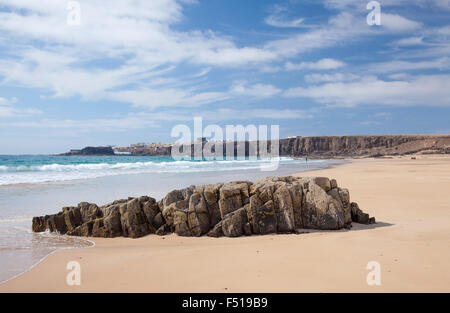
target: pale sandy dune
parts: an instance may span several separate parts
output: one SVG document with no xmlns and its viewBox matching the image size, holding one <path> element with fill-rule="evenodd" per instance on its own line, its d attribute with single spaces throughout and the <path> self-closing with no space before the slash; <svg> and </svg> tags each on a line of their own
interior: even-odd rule
<svg viewBox="0 0 450 313">
<path fill-rule="evenodd" d="M 164 237 L 150 236 L 136 240 L 123 238 L 111 239 L 94 239 L 97 245 L 93 248 L 57 252 L 27 273 L 0 286 L 2 292 L 18 291 L 45 292 L 101 292 L 105 291 L 130 292 L 280 292 L 329 291 L 333 292 L 430 291 L 450 292 L 450 158 L 436 156 L 418 157 L 417 161 L 409 158 L 356 160 L 349 164 L 330 169 L 300 174 L 304 176 L 326 176 L 337 179 L 340 186 L 349 188 L 352 201 L 358 202 L 361 208 L 377 218 L 380 223 L 374 227 L 356 226 L 352 231 L 320 232 L 298 235 L 257 236 L 244 238 L 183 238 L 173 235 Z M 66 264 L 73 259 L 81 264 L 81 286 L 69 287 L 66 283 Z M 369 261 L 378 261 L 381 266 L 381 286 L 368 286 L 366 282 L 366 266 Z"/>
</svg>

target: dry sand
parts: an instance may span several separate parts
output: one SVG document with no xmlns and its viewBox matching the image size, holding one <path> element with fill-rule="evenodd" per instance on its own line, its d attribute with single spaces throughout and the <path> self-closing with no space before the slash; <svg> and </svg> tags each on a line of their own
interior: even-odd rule
<svg viewBox="0 0 450 313">
<path fill-rule="evenodd" d="M 337 179 L 339 185 L 349 188 L 352 201 L 358 202 L 361 208 L 377 218 L 378 224 L 374 227 L 357 225 L 351 231 L 319 232 L 297 235 L 275 235 L 240 238 L 184 238 L 173 235 L 162 237 L 150 236 L 135 240 L 123 238 L 111 239 L 94 239 L 96 246 L 92 248 L 58 251 L 28 272 L 0 286 L 0 292 L 24 291 L 39 292 L 303 292 L 379 292 L 383 291 L 404 292 L 450 292 L 450 158 L 442 156 L 418 156 L 416 161 L 408 157 L 389 159 L 375 159 L 355 160 L 351 163 L 334 168 L 308 173 L 301 173 L 301 176 L 326 176 Z M 66 264 L 70 261 L 78 261 L 81 265 L 81 286 L 70 287 L 66 283 Z M 366 282 L 368 261 L 378 261 L 381 266 L 381 286 L 368 286 Z"/>
</svg>

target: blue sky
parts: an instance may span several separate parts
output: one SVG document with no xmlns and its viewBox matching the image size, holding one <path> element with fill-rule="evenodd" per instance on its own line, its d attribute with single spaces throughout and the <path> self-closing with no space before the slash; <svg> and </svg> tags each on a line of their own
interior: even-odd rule
<svg viewBox="0 0 450 313">
<path fill-rule="evenodd" d="M 170 135 L 172 127 L 178 124 L 193 126 L 193 116 L 201 116 L 205 124 L 231 125 L 242 124 L 278 124 L 282 138 L 289 136 L 410 133 L 450 133 L 450 0 L 381 0 L 381 25 L 369 26 L 366 21 L 368 1 L 359 0 L 287 1 L 247 0 L 162 0 L 80 1 L 81 25 L 73 26 L 67 25 L 67 0 L 0 0 L 0 154 L 55 153 L 91 145 L 126 145 L 138 142 L 174 142 Z"/>
</svg>

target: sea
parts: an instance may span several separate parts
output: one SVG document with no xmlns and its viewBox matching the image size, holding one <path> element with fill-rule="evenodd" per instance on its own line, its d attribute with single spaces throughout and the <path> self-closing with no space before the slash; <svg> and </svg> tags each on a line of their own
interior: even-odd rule
<svg viewBox="0 0 450 313">
<path fill-rule="evenodd" d="M 31 268 L 56 250 L 92 246 L 92 242 L 84 239 L 49 233 L 32 233 L 31 222 L 34 216 L 57 213 L 63 206 L 74 206 L 83 201 L 94 203 L 101 205 L 122 198 L 147 195 L 159 200 L 169 191 L 192 185 L 197 185 L 238 180 L 255 180 L 268 176 L 283 176 L 300 172 L 325 168 L 345 162 L 341 160 L 309 160 L 285 157 L 278 159 L 278 168 L 267 171 L 271 161 L 262 159 L 194 160 L 175 160 L 171 157 L 131 156 L 60 156 L 38 155 L 0 155 L 0 283 L 11 279 Z"/>
</svg>

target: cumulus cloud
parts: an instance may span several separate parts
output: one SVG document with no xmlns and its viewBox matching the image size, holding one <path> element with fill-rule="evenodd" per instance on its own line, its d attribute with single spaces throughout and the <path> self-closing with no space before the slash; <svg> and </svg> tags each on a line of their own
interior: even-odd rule
<svg viewBox="0 0 450 313">
<path fill-rule="evenodd" d="M 50 97 L 67 97 L 80 96 L 84 99 L 116 99 L 129 102 L 143 107 L 143 96 L 150 96 L 146 101 L 149 107 L 169 105 L 189 106 L 197 99 L 199 105 L 224 97 L 217 91 L 201 91 L 194 88 L 195 80 L 190 81 L 191 85 L 186 88 L 175 88 L 180 79 L 165 77 L 164 69 L 171 69 L 178 64 L 185 62 L 202 66 L 202 71 L 191 74 L 193 78 L 199 78 L 205 75 L 211 70 L 210 66 L 234 67 L 272 60 L 277 57 L 274 52 L 254 47 L 238 47 L 231 39 L 219 37 L 213 31 L 174 31 L 171 26 L 183 19 L 182 6 L 177 0 L 157 0 L 151 1 L 137 0 L 112 1 L 106 7 L 103 1 L 95 0 L 81 3 L 81 26 L 67 26 L 66 3 L 56 0 L 47 0 L 39 2 L 28 0 L 6 0 L 1 3 L 8 10 L 0 11 L 0 25 L 1 35 L 15 39 L 0 46 L 11 56 L 0 59 L 0 74 L 4 84 L 41 89 Z M 110 61 L 111 67 L 95 67 L 99 58 Z M 151 86 L 170 83 L 159 90 L 152 88 L 137 88 L 133 85 Z M 155 101 L 155 96 L 161 97 L 161 101 Z"/>
</svg>

